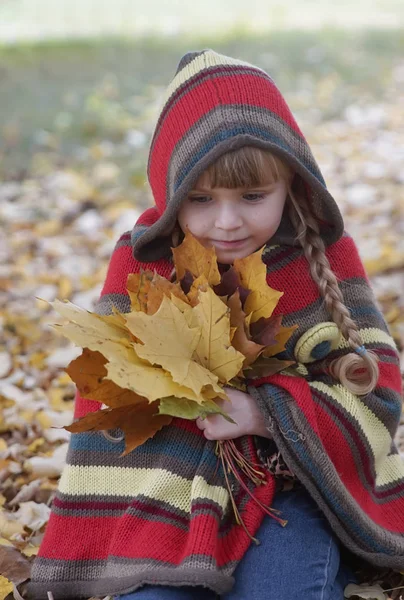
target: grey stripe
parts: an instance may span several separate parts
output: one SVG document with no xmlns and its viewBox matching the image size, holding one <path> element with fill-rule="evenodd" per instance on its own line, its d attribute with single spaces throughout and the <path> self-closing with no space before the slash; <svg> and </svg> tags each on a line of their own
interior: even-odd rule
<svg viewBox="0 0 404 600">
<path fill-rule="evenodd" d="M 259 127 L 278 136 L 288 145 L 291 152 L 321 179 L 321 173 L 317 164 L 306 141 L 296 132 L 280 117 L 268 109 L 261 107 L 234 104 L 230 105 L 219 105 L 199 119 L 176 144 L 171 155 L 167 173 L 167 193 L 166 200 L 167 206 L 174 193 L 174 187 L 175 179 L 179 171 L 185 167 L 191 157 L 198 153 L 202 147 L 208 144 L 211 139 L 226 127 L 234 127 L 242 125 L 246 132 L 249 124 L 254 128 Z"/>
<path fill-rule="evenodd" d="M 176 88 L 161 110 L 159 115 L 165 114 L 163 119 L 159 118 L 154 131 L 149 150 L 149 159 L 147 167 L 147 171 L 149 174 L 150 162 L 154 147 L 167 118 L 178 102 L 185 96 L 195 89 L 201 86 L 204 82 L 218 79 L 224 77 L 228 77 L 230 73 L 229 70 L 217 73 L 212 73 L 212 70 L 222 67 L 225 68 L 230 65 L 215 65 L 201 70 L 192 77 L 186 81 L 180 86 Z M 261 70 L 253 67 L 231 65 L 232 66 L 231 75 L 254 75 L 272 84 L 272 87 L 275 87 L 274 83 L 270 76 Z M 166 112 L 166 107 L 171 103 L 170 109 Z M 173 96 L 177 96 L 173 102 Z M 219 96 L 216 101 L 220 102 Z M 206 76 L 202 78 L 202 73 Z"/>
<path fill-rule="evenodd" d="M 304 445 L 307 453 L 313 460 L 321 472 L 327 474 L 327 489 L 333 496 L 334 505 L 332 509 L 318 490 L 316 481 L 306 469 L 301 467 L 298 455 L 294 453 L 294 444 L 286 441 L 278 426 L 278 407 L 273 398 L 269 399 L 265 397 L 264 385 L 260 388 L 249 387 L 249 392 L 257 401 L 266 417 L 271 417 L 267 425 L 272 428 L 273 438 L 287 464 L 303 484 L 323 512 L 335 533 L 347 547 L 355 554 L 371 561 L 372 564 L 394 568 L 402 568 L 402 536 L 390 532 L 388 537 L 384 528 L 377 525 L 362 511 L 358 511 L 357 502 L 343 487 L 333 464 L 313 435 L 312 429 L 302 417 L 300 410 L 294 403 L 288 402 L 288 414 L 292 421 L 292 428 L 305 436 Z M 343 507 L 345 512 L 354 517 L 362 532 L 367 532 L 375 541 L 380 543 L 387 551 L 382 553 L 368 552 L 366 543 L 357 538 L 355 531 L 351 526 L 337 517 L 334 511 L 337 504 Z"/>
<path fill-rule="evenodd" d="M 200 566 L 205 560 L 197 554 L 195 559 L 190 566 L 180 566 L 172 567 L 158 561 L 141 561 L 137 559 L 133 562 L 126 559 L 120 564 L 111 559 L 106 572 L 100 571 L 99 561 L 91 561 L 93 569 L 91 577 L 82 575 L 83 563 L 78 566 L 75 562 L 71 562 L 71 566 L 74 570 L 69 582 L 65 583 L 66 575 L 64 570 L 56 572 L 55 561 L 50 561 L 38 557 L 34 563 L 31 575 L 31 580 L 28 584 L 28 597 L 33 600 L 47 600 L 47 592 L 50 586 L 55 598 L 65 599 L 69 598 L 99 596 L 103 597 L 105 593 L 112 594 L 124 594 L 134 591 L 146 583 L 154 585 L 199 585 L 209 587 L 219 594 L 224 594 L 230 591 L 234 584 L 234 577 L 214 567 L 201 568 Z M 92 568 L 88 565 L 87 571 Z M 40 576 L 41 569 L 44 575 Z"/>
<path fill-rule="evenodd" d="M 268 241 L 262 255 L 262 259 L 267 269 L 267 275 L 280 271 L 289 264 L 300 259 L 307 260 L 305 257 L 303 247 L 296 247 L 281 245 L 271 249 L 271 242 Z M 341 238 L 351 237 L 345 230 Z M 277 258 L 281 256 L 281 261 Z"/>
<path fill-rule="evenodd" d="M 129 500 L 128 497 L 114 498 L 109 503 L 116 503 L 121 502 L 127 505 L 126 508 L 116 509 L 86 509 L 80 502 L 90 502 L 89 496 L 77 496 L 65 495 L 58 493 L 58 497 L 63 501 L 70 501 L 77 502 L 77 508 L 70 508 L 66 509 L 53 505 L 52 512 L 61 516 L 101 517 L 105 516 L 120 517 L 127 515 L 140 518 L 145 521 L 164 523 L 174 526 L 184 531 L 188 531 L 191 523 L 197 516 L 202 515 L 213 516 L 220 522 L 222 514 L 222 507 L 212 500 L 205 498 L 193 499 L 191 512 L 183 511 L 175 507 L 171 504 L 156 500 L 142 494 L 134 496 Z M 96 496 L 92 495 L 92 501 L 103 502 L 108 502 L 108 498 L 102 495 Z M 161 511 L 165 511 L 170 514 L 167 515 L 152 513 L 146 509 L 154 508 Z M 144 508 L 132 506 L 135 501 L 143 504 Z M 207 507 L 197 507 L 201 503 L 210 505 Z"/>
<path fill-rule="evenodd" d="M 295 261 L 303 252 L 301 248 L 297 248 L 281 246 L 270 249 L 270 244 L 268 241 L 263 252 L 262 258 L 267 270 L 267 276 L 281 270 L 291 263 Z"/>
<path fill-rule="evenodd" d="M 178 73 L 182 70 L 196 58 L 202 54 L 203 54 L 207 51 L 205 50 L 198 52 L 189 52 L 185 54 L 182 58 L 179 63 L 174 77 L 178 75 Z"/>
<path fill-rule="evenodd" d="M 124 232 L 121 236 L 117 242 L 115 246 L 114 251 L 119 248 L 123 246 L 131 246 L 131 242 L 130 238 L 131 234 L 131 230 L 127 230 L 129 231 Z M 130 237 L 126 237 L 123 239 L 122 240 L 123 236 L 128 236 Z"/>
<path fill-rule="evenodd" d="M 115 293 L 113 294 L 104 294 L 98 301 L 95 305 L 93 311 L 98 314 L 104 316 L 113 314 L 112 306 L 114 306 L 122 313 L 127 313 L 131 311 L 131 304 L 130 299 L 128 294 L 119 294 Z"/>
<path fill-rule="evenodd" d="M 364 282 L 363 278 L 358 277 L 339 282 L 339 286 L 342 292 L 347 307 L 354 311 L 354 321 L 360 329 L 371 327 L 378 328 L 386 333 L 390 333 L 381 311 L 366 314 L 365 309 L 378 308 L 375 303 L 373 290 Z M 298 327 L 286 343 L 285 354 L 288 360 L 295 360 L 294 349 L 299 338 L 312 327 L 322 322 L 332 321 L 332 317 L 326 309 L 324 299 L 320 297 L 316 301 L 300 310 L 283 316 L 282 324 L 285 328 L 299 322 Z M 397 426 L 397 413 L 390 415 L 386 408 L 386 404 L 394 404 L 401 408 L 401 395 L 388 388 L 383 388 L 383 403 L 376 393 L 368 394 L 366 401 L 369 408 L 385 425 L 393 437 Z M 351 352 L 350 348 L 332 350 L 326 358 L 324 364 L 335 358 L 339 357 Z M 382 342 L 376 342 L 367 344 L 368 349 L 376 348 L 380 353 L 384 349 L 391 351 L 391 346 Z M 315 381 L 322 381 L 330 386 L 335 385 L 335 380 L 331 378 L 316 372 Z M 394 356 L 379 354 L 381 361 L 390 364 L 398 364 L 398 355 Z M 356 308 L 363 309 L 362 315 L 355 313 Z M 305 365 L 310 374 L 310 363 Z M 299 287 L 298 272 L 296 286 Z M 321 365 L 323 361 L 315 361 Z"/>
<path fill-rule="evenodd" d="M 204 478 L 209 485 L 217 485 L 221 483 L 220 474 L 222 469 L 219 464 L 217 476 L 213 480 L 213 473 L 212 464 L 205 461 L 203 457 L 204 450 L 203 446 L 195 449 L 194 455 L 199 458 L 200 462 L 192 460 L 189 463 L 172 456 L 166 456 L 162 459 L 160 454 L 152 450 L 143 455 L 133 452 L 119 459 L 119 454 L 114 452 L 102 452 L 94 450 L 82 451 L 71 450 L 68 457 L 68 464 L 80 466 L 98 466 L 130 468 L 147 468 L 152 464 L 154 469 L 160 468 L 192 481 L 196 474 Z M 195 468 L 194 463 L 199 462 Z M 184 443 L 178 440 L 178 444 Z"/>
</svg>

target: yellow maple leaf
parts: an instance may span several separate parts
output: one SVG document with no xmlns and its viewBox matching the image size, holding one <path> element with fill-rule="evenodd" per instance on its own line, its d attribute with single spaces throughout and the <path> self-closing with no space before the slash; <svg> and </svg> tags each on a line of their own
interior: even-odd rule
<svg viewBox="0 0 404 600">
<path fill-rule="evenodd" d="M 154 314 L 160 307 L 163 297 L 165 296 L 169 298 L 175 297 L 188 304 L 188 300 L 181 287 L 178 282 L 174 283 L 156 273 L 155 273 L 148 292 L 147 303 L 147 314 Z"/>
<path fill-rule="evenodd" d="M 163 296 L 167 296 L 169 298 L 173 295 L 188 303 L 187 297 L 182 290 L 179 283 L 172 282 L 161 276 L 156 272 L 148 271 L 142 271 L 141 273 L 129 274 L 127 280 L 127 288 L 131 301 L 131 307 L 132 311 L 141 311 L 150 314 L 154 314 L 160 306 Z"/>
<path fill-rule="evenodd" d="M 52 327 L 59 331 L 80 347 L 100 352 L 109 361 L 106 365 L 108 379 L 116 383 L 119 387 L 126 388 L 153 401 L 161 397 L 175 395 L 201 401 L 197 394 L 190 388 L 177 384 L 169 373 L 162 369 L 155 368 L 136 354 L 131 338 L 133 337 L 130 330 L 126 329 L 126 337 L 123 337 L 121 328 L 110 322 L 109 316 L 101 316 L 79 308 L 73 304 L 55 301 L 52 305 L 67 318 L 71 317 L 72 321 Z"/>
<path fill-rule="evenodd" d="M 141 312 L 133 312 L 126 315 L 127 326 L 134 335 L 140 339 L 143 344 L 135 344 L 134 348 L 138 356 L 148 361 L 153 365 L 158 364 L 171 373 L 174 381 L 193 390 L 198 396 L 204 386 L 209 385 L 219 394 L 223 389 L 218 385 L 218 378 L 211 371 L 192 359 L 194 352 L 198 345 L 202 334 L 201 326 L 189 327 L 186 317 L 165 295 L 159 309 L 154 315 L 146 315 Z"/>
<path fill-rule="evenodd" d="M 114 337 L 113 331 L 110 330 L 111 338 L 103 336 L 102 329 L 104 330 L 104 335 L 107 336 L 107 328 L 95 329 L 89 318 L 89 325 L 87 326 L 85 320 L 80 323 L 72 322 L 68 322 L 64 324 L 56 324 L 52 326 L 55 330 L 63 334 L 78 346 L 83 348 L 87 347 L 92 350 L 101 352 L 107 358 L 113 360 L 129 360 L 140 365 L 144 362 L 135 354 L 130 338 L 130 332 L 128 331 L 127 339 Z"/>
<path fill-rule="evenodd" d="M 12 582 L 10 581 L 5 577 L 1 575 L 0 576 L 0 597 L 1 599 L 5 599 L 8 594 L 13 591 L 14 588 Z"/>
<path fill-rule="evenodd" d="M 193 282 L 187 296 L 189 302 L 192 307 L 196 306 L 199 302 L 199 291 L 206 291 L 209 287 L 208 281 L 205 275 L 199 275 Z"/>
<path fill-rule="evenodd" d="M 245 258 L 235 260 L 233 267 L 238 274 L 243 287 L 252 291 L 247 297 L 243 308 L 246 315 L 251 314 L 251 322 L 255 322 L 262 317 L 270 317 L 279 300 L 283 296 L 283 292 L 274 289 L 268 286 L 266 279 L 266 266 L 262 260 L 263 247 L 261 249 Z"/>
<path fill-rule="evenodd" d="M 180 246 L 172 249 L 177 278 L 180 281 L 188 271 L 196 278 L 203 274 L 206 278 L 209 285 L 217 285 L 220 281 L 221 277 L 217 265 L 216 253 L 214 247 L 206 248 L 187 230 L 183 241 Z"/>
<path fill-rule="evenodd" d="M 71 324 L 78 325 L 71 330 L 76 332 L 74 335 L 79 338 L 79 331 L 82 331 L 85 336 L 91 338 L 92 342 L 101 345 L 105 339 L 123 344 L 130 348 L 131 338 L 130 332 L 125 328 L 121 318 L 115 314 L 109 315 L 99 315 L 84 309 L 68 301 L 61 301 L 57 299 L 53 302 L 46 302 L 51 306 L 60 314 L 69 320 Z M 51 325 L 57 330 L 61 330 L 62 333 L 68 337 L 67 332 L 66 325 L 62 324 Z M 82 340 L 78 342 L 74 339 L 71 339 L 81 347 L 90 347 Z M 96 350 L 100 348 L 93 348 Z"/>
<path fill-rule="evenodd" d="M 105 365 L 108 361 L 100 352 L 84 348 L 82 354 L 71 362 L 66 369 L 66 371 L 75 383 L 79 392 L 82 397 L 97 401 L 110 407 L 116 407 L 144 403 L 146 399 L 131 390 L 119 387 L 116 383 L 106 378 L 107 372 Z"/>
<path fill-rule="evenodd" d="M 229 399 L 222 385 L 227 384 L 242 388 L 243 368 L 255 376 L 276 372 L 286 367 L 286 363 L 270 357 L 284 349 L 284 345 L 296 327 L 280 328 L 279 317 L 270 320 L 273 311 L 283 293 L 272 289 L 266 284 L 266 268 L 262 260 L 262 250 L 248 257 L 235 261 L 234 270 L 237 275 L 221 280 L 214 248 L 206 249 L 188 232 L 183 243 L 173 251 L 178 282 L 171 282 L 151 270 L 128 275 L 127 286 L 132 312 L 122 314 L 113 306 L 111 315 L 103 316 L 82 309 L 67 301 L 48 303 L 70 322 L 53 326 L 83 349 L 82 355 L 70 363 L 66 370 L 76 384 L 81 395 L 104 404 L 109 408 L 91 413 L 67 427 L 72 432 L 121 428 L 125 434 L 125 454 L 143 443 L 176 416 L 189 419 L 216 413 L 231 419 L 214 401 L 218 398 Z M 243 307 L 239 298 L 242 289 L 250 291 Z M 213 288 L 221 283 L 221 294 L 229 290 L 226 296 L 218 297 Z M 254 325 L 254 337 L 249 328 L 261 318 L 265 320 Z M 190 286 L 186 295 L 181 285 L 186 289 Z M 273 344 L 266 348 L 263 343 Z M 262 343 L 255 343 L 251 337 Z"/>
<path fill-rule="evenodd" d="M 145 271 L 142 271 L 138 273 L 130 273 L 127 278 L 127 289 L 131 304 L 131 310 L 147 312 L 147 295 L 150 288 L 153 277 L 153 272 L 149 270 Z"/>
<path fill-rule="evenodd" d="M 190 388 L 174 381 L 171 373 L 162 368 L 150 366 L 144 363 L 140 365 L 122 359 L 117 362 L 108 362 L 106 365 L 108 377 L 118 385 L 123 388 L 129 389 L 140 395 L 145 397 L 152 401 L 168 396 L 174 396 L 183 397 L 200 402 L 204 401 L 201 394 L 197 394 Z"/>
<path fill-rule="evenodd" d="M 198 295 L 199 302 L 192 310 L 184 315 L 191 327 L 200 326 L 201 335 L 194 352 L 197 361 L 217 376 L 222 383 L 227 383 L 239 373 L 245 357 L 232 346 L 230 338 L 230 310 L 224 302 L 217 296 L 211 288 L 207 287 L 207 291 L 199 290 Z"/>
</svg>

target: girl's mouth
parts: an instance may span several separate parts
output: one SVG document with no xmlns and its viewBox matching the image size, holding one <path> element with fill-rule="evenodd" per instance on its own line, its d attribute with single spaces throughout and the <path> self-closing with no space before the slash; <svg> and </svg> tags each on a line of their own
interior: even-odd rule
<svg viewBox="0 0 404 600">
<path fill-rule="evenodd" d="M 247 240 L 247 238 L 243 238 L 245 239 L 231 241 L 227 241 L 213 240 L 213 242 L 214 246 L 224 248 L 235 248 L 240 246 L 244 244 Z"/>
</svg>

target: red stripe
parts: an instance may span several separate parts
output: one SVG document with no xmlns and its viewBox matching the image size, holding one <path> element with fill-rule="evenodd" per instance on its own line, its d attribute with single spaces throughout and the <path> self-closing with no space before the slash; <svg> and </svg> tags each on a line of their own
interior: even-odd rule
<svg viewBox="0 0 404 600">
<path fill-rule="evenodd" d="M 114 539 L 116 529 L 121 517 L 92 517 L 60 516 L 52 512 L 37 556 L 39 556 L 56 560 L 107 559 L 111 546 L 116 543 Z"/>
<path fill-rule="evenodd" d="M 344 436 L 334 419 L 320 406 L 313 401 L 310 389 L 307 382 L 302 378 L 293 378 L 278 374 L 271 376 L 271 383 L 289 392 L 301 410 L 310 425 L 323 444 L 326 452 L 331 459 L 343 484 L 365 512 L 376 523 L 392 531 L 404 532 L 404 522 L 403 499 L 392 500 L 387 504 L 377 505 L 368 492 L 363 486 L 355 469 L 354 458 L 348 441 Z M 360 439 L 350 424 L 342 418 L 343 422 L 350 430 L 356 442 L 358 450 L 361 451 Z M 363 465 L 366 470 L 368 456 L 363 455 L 367 451 L 362 449 L 362 457 Z M 369 471 L 366 471 L 367 477 L 371 479 Z M 393 366 L 384 364 L 384 368 Z M 396 367 L 390 371 L 393 376 L 393 371 Z"/>
<path fill-rule="evenodd" d="M 220 566 L 231 560 L 240 560 L 251 543 L 241 526 L 235 526 L 227 536 L 219 539 L 220 519 L 212 515 L 192 515 L 188 530 L 180 529 L 174 525 L 165 523 L 158 523 L 127 514 L 117 517 L 60 516 L 52 512 L 38 556 L 59 560 L 101 560 L 113 555 L 133 559 L 146 557 L 175 565 L 180 564 L 188 555 L 199 554 L 216 558 Z M 253 501 L 249 501 L 243 518 L 251 534 L 255 534 L 263 520 L 264 513 Z M 268 476 L 268 483 L 256 489 L 256 496 L 265 504 L 269 506 L 273 499 L 275 484 L 273 476 Z M 195 504 L 195 509 L 203 508 L 205 503 Z M 164 540 L 164 543 L 150 543 L 158 540 Z M 77 544 L 70 543 L 72 539 L 77 540 Z"/>
<path fill-rule="evenodd" d="M 335 416 L 335 420 L 331 415 L 330 420 L 342 423 L 351 436 L 359 453 L 362 464 L 361 467 L 368 486 L 373 490 L 372 496 L 380 500 L 404 491 L 404 482 L 402 481 L 393 488 L 383 491 L 376 488 L 376 482 L 370 467 L 372 458 L 369 456 L 368 451 L 362 439 L 352 423 L 351 423 L 332 401 L 325 398 L 323 394 L 313 391 L 314 396 L 321 399 L 328 407 L 328 410 Z M 336 454 L 334 449 L 334 455 L 329 455 L 340 459 L 340 454 Z M 359 479 L 356 471 L 352 471 L 357 479 Z M 347 463 L 341 465 L 346 470 Z M 323 410 L 319 408 L 319 412 Z M 338 427 L 338 432 L 341 430 Z M 353 454 L 350 452 L 353 459 Z"/>
<path fill-rule="evenodd" d="M 227 73 L 234 78 L 235 77 L 234 70 L 235 66 L 220 65 L 222 66 L 212 67 L 205 69 L 189 79 L 179 87 L 175 91 L 170 97 L 168 101 L 165 105 L 158 119 L 155 130 L 158 133 L 166 116 L 176 102 L 179 97 L 196 85 L 200 85 L 204 80 L 208 79 L 217 74 L 223 74 Z M 275 86 L 274 82 L 267 74 L 260 71 L 252 66 L 249 70 L 250 74 L 252 70 L 260 77 L 266 79 L 269 85 Z M 154 141 L 153 139 L 151 147 L 153 148 Z M 245 68 L 242 65 L 241 68 Z"/>
<path fill-rule="evenodd" d="M 114 251 L 111 257 L 107 272 L 107 275 L 101 293 L 101 297 L 107 294 L 127 294 L 127 278 L 130 273 L 138 273 L 141 267 L 145 268 L 145 264 L 141 263 L 134 259 L 132 251 L 132 246 L 131 245 L 121 246 Z M 147 270 L 155 270 L 162 276 L 168 278 L 172 269 L 170 262 L 163 260 L 147 263 Z"/>
<path fill-rule="evenodd" d="M 74 420 L 82 417 L 89 413 L 97 411 L 101 408 L 102 403 L 98 401 L 86 399 L 81 397 L 76 387 L 76 392 L 74 408 Z"/>
<path fill-rule="evenodd" d="M 267 282 L 270 287 L 284 292 L 274 311 L 273 315 L 287 314 L 302 310 L 320 298 L 320 293 L 317 285 L 309 272 L 307 259 L 304 255 L 300 255 L 279 270 L 267 273 Z M 326 255 L 330 263 L 331 267 L 339 282 L 348 281 L 352 278 L 363 278 L 366 282 L 366 274 L 358 254 L 357 248 L 351 237 L 344 236 L 326 249 Z"/>
<path fill-rule="evenodd" d="M 218 81 L 210 78 L 206 80 L 201 74 L 200 83 L 181 96 L 167 115 L 154 143 L 152 153 L 149 172 L 149 177 L 153 190 L 155 200 L 160 212 L 164 211 L 165 207 L 166 185 L 166 176 L 170 159 L 177 144 L 196 122 L 219 104 L 245 104 L 265 108 L 277 115 L 294 131 L 304 138 L 288 106 L 279 91 L 270 81 L 266 81 L 268 91 L 267 95 L 262 93 L 264 82 L 261 77 L 251 74 L 225 75 L 220 78 L 220 100 L 217 91 Z M 193 85 L 199 78 L 195 78 L 192 81 Z M 218 73 L 224 70 L 219 68 Z M 243 88 L 247 91 L 243 93 Z"/>
</svg>

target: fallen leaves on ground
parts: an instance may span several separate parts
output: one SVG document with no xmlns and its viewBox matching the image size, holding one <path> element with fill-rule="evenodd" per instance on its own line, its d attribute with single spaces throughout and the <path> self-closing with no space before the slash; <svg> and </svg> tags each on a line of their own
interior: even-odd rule
<svg viewBox="0 0 404 600">
<path fill-rule="evenodd" d="M 72 421 L 75 386 L 64 368 L 81 353 L 73 344 L 54 333 L 50 326 L 56 315 L 46 303 L 35 300 L 37 296 L 52 301 L 61 297 L 91 311 L 100 294 L 109 258 L 119 235 L 130 228 L 151 198 L 142 178 L 134 179 L 130 202 L 122 187 L 115 182 L 119 169 L 116 158 L 121 150 L 119 143 L 84 145 L 78 150 L 92 160 L 77 160 L 73 167 L 42 147 L 20 176 L 0 181 L 0 480 L 0 549 L 12 547 L 28 565 L 37 552 L 45 529 L 48 512 L 64 464 L 70 433 L 62 428 Z M 401 97 L 397 90 L 402 89 L 403 79 L 397 69 L 384 97 L 377 101 L 360 97 L 337 118 L 320 119 L 313 107 L 319 103 L 304 89 L 297 89 L 291 103 L 323 172 L 329 188 L 342 210 L 347 230 L 356 241 L 368 272 L 379 304 L 404 360 L 404 205 L 401 145 L 404 136 Z M 342 81 L 326 75 L 321 82 L 321 110 L 341 88 Z M 404 457 L 404 422 L 397 432 L 395 443 Z M 0 591 L 4 594 L 9 585 L 0 576 Z M 139 124 L 139 137 L 147 138 Z M 38 514 L 31 510 L 34 503 L 38 508 Z"/>
</svg>

